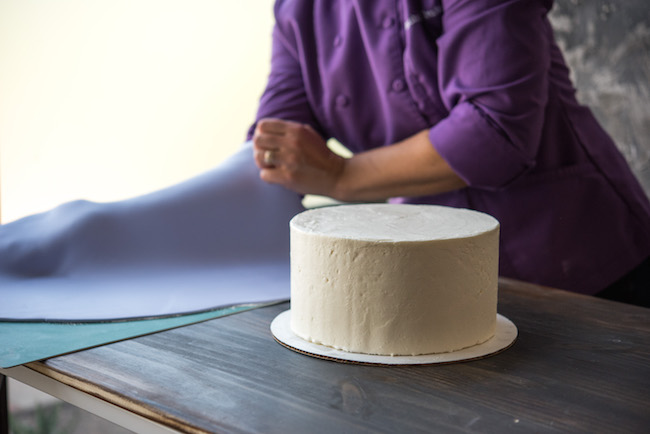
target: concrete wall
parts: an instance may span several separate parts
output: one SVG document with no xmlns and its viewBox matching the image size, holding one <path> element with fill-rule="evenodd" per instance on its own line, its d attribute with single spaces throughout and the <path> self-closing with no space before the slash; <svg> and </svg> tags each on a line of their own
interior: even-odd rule
<svg viewBox="0 0 650 434">
<path fill-rule="evenodd" d="M 557 0 L 551 16 L 558 41 L 572 70 L 580 101 L 590 107 L 607 131 L 611 134 L 647 192 L 650 192 L 650 0 Z"/>
</svg>

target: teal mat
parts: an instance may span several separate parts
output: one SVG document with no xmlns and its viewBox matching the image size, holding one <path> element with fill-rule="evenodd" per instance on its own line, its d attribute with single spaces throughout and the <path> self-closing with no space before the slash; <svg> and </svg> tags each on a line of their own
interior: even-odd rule
<svg viewBox="0 0 650 434">
<path fill-rule="evenodd" d="M 233 306 L 204 312 L 171 317 L 152 319 L 99 323 L 58 323 L 36 322 L 0 322 L 0 368 L 7 368 L 72 352 L 122 340 L 153 333 L 212 319 L 268 305 L 269 304 Z"/>
</svg>

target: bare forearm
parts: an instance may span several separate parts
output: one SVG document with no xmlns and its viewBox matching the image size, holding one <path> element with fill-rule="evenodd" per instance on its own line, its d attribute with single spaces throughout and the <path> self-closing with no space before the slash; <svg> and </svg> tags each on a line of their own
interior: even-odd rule
<svg viewBox="0 0 650 434">
<path fill-rule="evenodd" d="M 436 194 L 464 187 L 465 183 L 458 177 L 430 143 L 426 129 L 396 144 L 360 153 L 346 160 L 329 150 L 323 138 L 310 127 L 294 122 L 275 119 L 259 120 L 253 140 L 256 163 L 260 169 L 260 177 L 267 182 L 281 185 L 299 193 L 323 195 L 347 202 L 384 200 L 395 196 L 419 196 Z"/>
<path fill-rule="evenodd" d="M 449 166 L 430 143 L 426 130 L 390 146 L 375 149 L 358 154 L 347 160 L 331 194 L 334 198 L 345 201 L 368 201 L 381 200 L 397 196 L 417 196 L 437 194 L 465 187 L 465 183 Z"/>
</svg>

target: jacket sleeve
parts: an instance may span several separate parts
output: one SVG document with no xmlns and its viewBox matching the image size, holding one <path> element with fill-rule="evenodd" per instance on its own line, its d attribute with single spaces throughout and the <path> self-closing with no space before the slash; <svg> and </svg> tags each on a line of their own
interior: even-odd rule
<svg viewBox="0 0 650 434">
<path fill-rule="evenodd" d="M 275 12 L 276 22 L 272 35 L 271 68 L 266 87 L 260 99 L 255 123 L 250 128 L 248 132 L 248 140 L 252 138 L 255 126 L 258 120 L 265 118 L 276 118 L 308 124 L 323 135 L 323 130 L 316 119 L 309 101 L 304 82 L 297 44 L 291 30 L 292 18 L 283 15 L 283 1 L 277 1 L 275 5 Z"/>
<path fill-rule="evenodd" d="M 470 186 L 488 189 L 502 188 L 535 165 L 535 158 L 541 137 L 548 91 L 548 76 L 550 65 L 550 30 L 546 16 L 552 2 L 535 0 L 443 0 L 443 33 L 438 40 L 439 59 L 438 68 L 440 92 L 449 115 L 429 130 L 429 137 L 435 148 L 448 163 Z"/>
</svg>

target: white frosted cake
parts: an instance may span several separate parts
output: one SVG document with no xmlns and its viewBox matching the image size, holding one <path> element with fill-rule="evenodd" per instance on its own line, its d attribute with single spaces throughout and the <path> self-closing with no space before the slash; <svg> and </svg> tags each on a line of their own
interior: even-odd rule
<svg viewBox="0 0 650 434">
<path fill-rule="evenodd" d="M 489 215 L 469 210 L 427 205 L 365 204 L 336 206 L 305 211 L 291 219 L 291 330 L 302 339 L 349 352 L 385 355 L 416 355 L 449 352 L 479 344 L 491 338 L 496 333 L 499 223 Z"/>
</svg>

